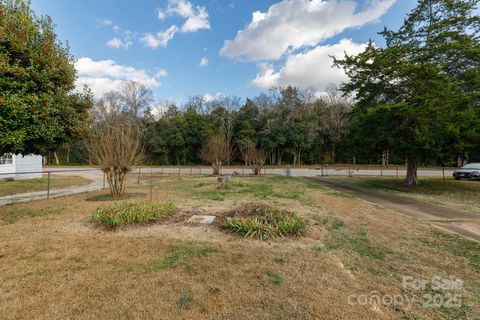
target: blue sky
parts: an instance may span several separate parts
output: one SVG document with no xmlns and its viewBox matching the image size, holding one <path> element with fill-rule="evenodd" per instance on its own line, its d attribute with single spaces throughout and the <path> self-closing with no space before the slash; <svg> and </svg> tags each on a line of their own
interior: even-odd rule
<svg viewBox="0 0 480 320">
<path fill-rule="evenodd" d="M 69 43 L 72 54 L 78 59 L 79 85 L 86 83 L 92 88 L 97 97 L 114 88 L 122 80 L 136 80 L 151 88 L 158 99 L 168 98 L 180 100 L 190 95 L 204 95 L 208 97 L 218 94 L 236 95 L 241 97 L 252 96 L 272 86 L 283 86 L 290 84 L 302 87 L 314 87 L 321 92 L 329 83 L 338 83 L 345 79 L 342 70 L 331 69 L 331 54 L 337 55 L 345 51 L 353 54 L 360 52 L 368 39 L 373 39 L 379 47 L 384 44 L 377 34 L 385 25 L 391 28 L 398 28 L 407 13 L 416 5 L 416 0 L 310 0 L 257 1 L 241 0 L 144 0 L 140 1 L 88 0 L 76 1 L 54 0 L 32 0 L 32 7 L 39 14 L 48 14 L 53 18 L 60 41 Z"/>
</svg>

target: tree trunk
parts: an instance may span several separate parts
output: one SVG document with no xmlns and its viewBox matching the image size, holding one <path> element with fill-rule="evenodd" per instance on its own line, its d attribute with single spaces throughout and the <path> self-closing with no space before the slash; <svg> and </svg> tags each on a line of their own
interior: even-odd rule
<svg viewBox="0 0 480 320">
<path fill-rule="evenodd" d="M 417 176 L 418 164 L 415 156 L 408 156 L 407 159 L 407 172 L 406 176 L 405 183 L 408 186 L 416 186 L 417 184 Z"/>
<path fill-rule="evenodd" d="M 61 164 L 59 163 L 59 159 L 56 152 L 53 152 L 55 160 L 56 165 L 57 165 Z"/>
</svg>

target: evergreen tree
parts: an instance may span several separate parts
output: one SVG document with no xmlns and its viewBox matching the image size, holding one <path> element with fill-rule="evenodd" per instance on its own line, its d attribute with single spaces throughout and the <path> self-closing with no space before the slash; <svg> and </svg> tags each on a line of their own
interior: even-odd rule
<svg viewBox="0 0 480 320">
<path fill-rule="evenodd" d="M 29 1 L 19 0 L 1 0 L 0 5 L 0 155 L 6 153 L 39 154 L 43 155 L 82 134 L 89 110 L 93 104 L 92 97 L 87 89 L 82 93 L 73 93 L 76 74 L 73 58 L 66 47 L 59 42 L 55 34 L 52 20 L 48 17 L 39 17 L 31 10 Z"/>
<path fill-rule="evenodd" d="M 356 94 L 357 110 L 361 115 L 358 119 L 374 127 L 383 134 L 377 136 L 392 150 L 406 157 L 408 166 L 406 180 L 406 185 L 415 185 L 417 181 L 418 160 L 434 157 L 443 158 L 452 151 L 465 151 L 470 145 L 475 145 L 478 134 L 479 100 L 478 83 L 480 61 L 479 32 L 479 17 L 475 15 L 475 10 L 478 6 L 478 0 L 455 1 L 451 0 L 419 0 L 418 5 L 408 16 L 401 28 L 396 32 L 385 29 L 382 33 L 386 41 L 386 48 L 376 48 L 373 43 L 369 43 L 365 51 L 357 56 L 347 56 L 342 60 L 335 59 L 335 64 L 344 68 L 350 79 L 342 88 L 345 92 Z M 370 131 L 359 132 L 368 139 L 372 138 Z M 465 150 L 452 149 L 452 144 Z"/>
</svg>

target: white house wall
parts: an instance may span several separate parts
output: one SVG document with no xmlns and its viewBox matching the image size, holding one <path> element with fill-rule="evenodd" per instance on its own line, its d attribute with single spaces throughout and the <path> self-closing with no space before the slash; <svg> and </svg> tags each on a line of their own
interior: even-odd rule
<svg viewBox="0 0 480 320">
<path fill-rule="evenodd" d="M 0 180 L 9 179 L 15 178 L 16 167 L 14 162 L 13 164 L 0 164 Z"/>
<path fill-rule="evenodd" d="M 23 155 L 14 155 L 14 162 L 16 169 L 16 179 L 27 179 L 42 178 L 42 157 L 37 155 L 21 156 Z M 39 173 L 17 174 L 20 173 L 24 173 L 26 172 L 39 172 Z"/>
</svg>

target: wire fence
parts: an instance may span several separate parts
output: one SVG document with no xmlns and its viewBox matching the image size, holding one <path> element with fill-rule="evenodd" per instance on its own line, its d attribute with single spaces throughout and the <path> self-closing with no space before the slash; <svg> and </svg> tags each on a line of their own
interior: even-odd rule
<svg viewBox="0 0 480 320">
<path fill-rule="evenodd" d="M 34 171 L 10 173 L 0 173 L 0 205 L 62 196 L 107 189 L 108 185 L 105 174 L 99 168 L 48 168 L 41 171 Z M 347 166 L 331 167 L 324 165 L 307 167 L 275 167 L 271 166 L 262 168 L 261 175 L 273 175 L 299 177 L 357 176 L 386 177 L 401 179 L 406 175 L 406 167 L 385 168 L 362 166 L 363 167 Z M 158 181 L 181 177 L 212 175 L 212 168 L 204 166 L 151 166 L 135 168 L 127 177 L 126 183 L 127 187 L 137 185 L 151 186 Z M 221 169 L 221 175 L 234 176 L 253 176 L 253 172 L 248 166 L 228 166 Z M 421 169 L 417 172 L 419 177 L 441 177 L 446 178 L 451 177 L 452 169 L 440 168 L 430 168 L 428 169 Z"/>
</svg>

